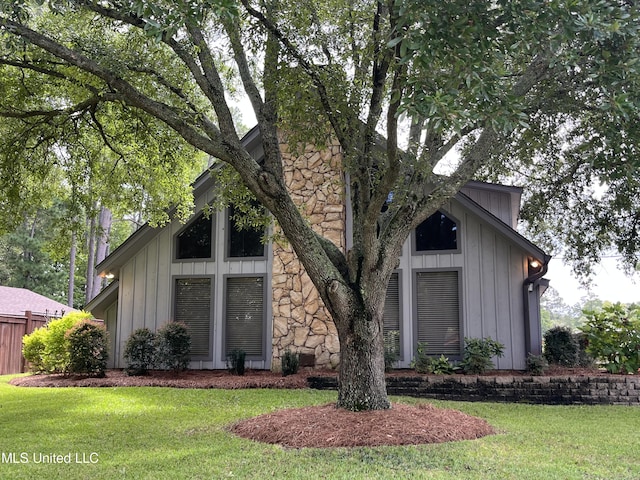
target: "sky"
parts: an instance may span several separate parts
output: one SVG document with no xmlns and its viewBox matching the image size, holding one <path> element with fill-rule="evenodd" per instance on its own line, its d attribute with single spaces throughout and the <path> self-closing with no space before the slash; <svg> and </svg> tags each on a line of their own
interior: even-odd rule
<svg viewBox="0 0 640 480">
<path fill-rule="evenodd" d="M 599 264 L 595 266 L 590 289 L 594 296 L 604 301 L 628 303 L 636 302 L 640 303 L 640 272 L 636 272 L 632 277 L 628 277 L 617 265 L 618 260 L 614 258 L 604 258 Z M 588 294 L 588 289 L 581 285 L 571 272 L 571 268 L 563 263 L 561 259 L 552 259 L 549 265 L 549 272 L 544 276 L 550 280 L 550 284 L 560 295 L 566 304 L 571 305 L 580 302 L 580 298 Z"/>
</svg>

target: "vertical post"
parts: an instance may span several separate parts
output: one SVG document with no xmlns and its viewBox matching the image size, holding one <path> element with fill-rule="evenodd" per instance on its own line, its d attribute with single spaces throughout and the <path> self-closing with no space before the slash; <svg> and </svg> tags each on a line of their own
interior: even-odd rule
<svg viewBox="0 0 640 480">
<path fill-rule="evenodd" d="M 33 316 L 31 311 L 25 311 L 25 316 L 26 318 L 24 335 L 32 333 L 33 329 L 34 329 L 33 324 Z M 24 373 L 26 366 L 26 361 L 20 348 L 20 356 L 21 360 L 20 365 L 20 373 Z"/>
</svg>

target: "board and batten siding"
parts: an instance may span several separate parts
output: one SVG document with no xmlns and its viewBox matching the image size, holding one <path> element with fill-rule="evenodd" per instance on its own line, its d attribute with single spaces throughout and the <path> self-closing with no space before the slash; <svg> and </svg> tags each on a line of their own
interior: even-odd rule
<svg viewBox="0 0 640 480">
<path fill-rule="evenodd" d="M 210 260 L 174 260 L 174 236 L 186 225 L 175 220 L 163 228 L 158 229 L 158 234 L 121 268 L 120 277 L 118 311 L 118 324 L 113 342 L 114 352 L 114 367 L 123 368 L 125 364 L 123 357 L 124 344 L 134 330 L 145 327 L 154 331 L 173 319 L 173 303 L 176 278 L 211 276 L 213 285 L 213 323 L 212 327 L 213 343 L 212 360 L 191 361 L 190 368 L 201 369 L 220 369 L 226 367 L 223 350 L 224 279 L 225 275 L 265 275 L 265 285 L 270 285 L 271 265 L 272 257 L 270 248 L 266 248 L 267 257 L 259 259 L 225 260 L 226 213 L 222 211 L 215 214 L 215 221 L 213 243 L 214 257 Z M 271 351 L 271 342 L 268 338 L 264 346 L 264 360 L 250 360 L 247 368 L 266 369 L 270 368 Z M 271 311 L 271 302 L 265 302 L 267 310 L 265 318 L 267 332 L 272 332 Z M 200 211 L 204 205 L 204 200 L 199 200 L 196 211 Z"/>
<path fill-rule="evenodd" d="M 461 337 L 492 338 L 506 345 L 504 356 L 496 361 L 496 367 L 503 369 L 526 369 L 526 364 L 523 289 L 523 283 L 526 277 L 526 253 L 453 199 L 440 210 L 457 221 L 458 229 L 458 251 L 451 253 L 412 253 L 411 238 L 405 243 L 398 270 L 400 278 L 400 294 L 403 306 L 401 337 L 401 360 L 397 366 L 407 369 L 414 355 L 417 343 L 415 309 L 416 298 L 413 289 L 417 272 L 442 271 L 458 271 L 460 278 L 459 304 L 461 320 Z M 510 208 L 510 204 L 503 204 L 504 208 Z"/>
</svg>

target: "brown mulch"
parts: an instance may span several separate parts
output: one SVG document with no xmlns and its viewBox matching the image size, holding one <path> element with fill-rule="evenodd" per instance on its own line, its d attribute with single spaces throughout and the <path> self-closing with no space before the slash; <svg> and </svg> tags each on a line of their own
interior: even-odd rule
<svg viewBox="0 0 640 480">
<path fill-rule="evenodd" d="M 162 371 L 153 371 L 144 376 L 130 376 L 121 370 L 108 370 L 106 376 L 102 378 L 82 376 L 46 375 L 33 375 L 15 378 L 10 381 L 11 385 L 29 387 L 149 387 L 240 389 L 255 388 L 297 389 L 308 388 L 307 378 L 311 372 L 301 372 L 287 377 L 264 370 L 247 370 L 244 376 L 232 375 L 228 372 L 223 370 L 189 370 L 177 373 Z"/>
<path fill-rule="evenodd" d="M 394 404 L 391 409 L 380 411 L 352 412 L 329 405 L 283 410 L 242 421 L 230 427 L 230 431 L 239 436 L 262 442 L 277 444 L 292 448 L 315 447 L 337 447 L 424 444 L 474 439 L 495 433 L 491 426 L 483 420 L 454 410 L 437 408 L 429 404 L 412 405 Z M 307 377 L 313 375 L 335 375 L 335 372 L 303 371 L 286 377 L 267 371 L 247 371 L 244 376 L 236 376 L 224 371 L 192 370 L 176 374 L 168 372 L 155 371 L 146 376 L 127 376 L 122 370 L 109 370 L 105 378 L 55 375 L 35 375 L 15 378 L 10 383 L 17 386 L 30 387 L 106 387 L 155 386 L 181 388 L 218 388 L 229 389 L 252 388 L 276 388 L 291 389 L 308 387 Z"/>
<path fill-rule="evenodd" d="M 397 445 L 414 445 L 476 439 L 496 433 L 485 420 L 455 410 L 439 408 L 429 404 L 421 404 L 414 406 L 396 403 L 388 410 L 353 412 L 337 408 L 332 404 L 327 405 L 283 410 L 242 421 L 232 426 L 230 430 L 238 436 L 262 442 L 294 448 L 317 447 L 315 448 Z"/>
</svg>

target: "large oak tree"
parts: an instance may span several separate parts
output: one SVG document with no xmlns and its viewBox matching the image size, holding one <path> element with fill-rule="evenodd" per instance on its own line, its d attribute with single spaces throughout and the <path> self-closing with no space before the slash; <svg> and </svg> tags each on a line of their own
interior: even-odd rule
<svg viewBox="0 0 640 480">
<path fill-rule="evenodd" d="M 640 15 L 633 1 L 569 0 L 383 0 L 158 0 L 52 0 L 47 3 L 3 0 L 0 18 L 1 50 L 0 113 L 5 119 L 0 129 L 11 134 L 12 147 L 3 146 L 3 180 L 18 171 L 32 172 L 22 158 L 64 132 L 65 145 L 73 146 L 73 127 L 80 118 L 135 176 L 143 169 L 125 150 L 136 129 L 175 133 L 175 145 L 186 144 L 224 162 L 277 221 L 333 316 L 339 335 L 341 354 L 338 406 L 354 410 L 389 408 L 384 379 L 382 319 L 386 287 L 408 234 L 477 174 L 493 177 L 523 173 L 534 192 L 529 219 L 539 229 L 552 222 L 556 238 L 574 240 L 580 254 L 598 252 L 615 243 L 632 263 L 638 251 L 638 210 L 639 42 Z M 277 130 L 290 133 L 290 140 L 322 142 L 328 134 L 339 140 L 350 185 L 353 226 L 352 246 L 346 254 L 313 231 L 286 190 Z M 265 153 L 263 163 L 256 162 L 242 145 L 230 102 L 239 87 L 250 101 L 258 121 Z M 452 151 L 459 154 L 447 176 L 437 175 L 439 163 Z M 582 208 L 566 222 L 539 214 L 565 215 L 577 204 Z M 160 177 L 175 167 L 170 160 L 154 164 Z M 593 181 L 602 182 L 605 193 L 593 198 L 589 189 Z M 110 118 L 125 131 L 104 129 Z M 161 189 L 152 189 L 153 197 L 162 200 Z M 7 210 L 7 198 L 0 198 L 0 208 Z"/>
</svg>

